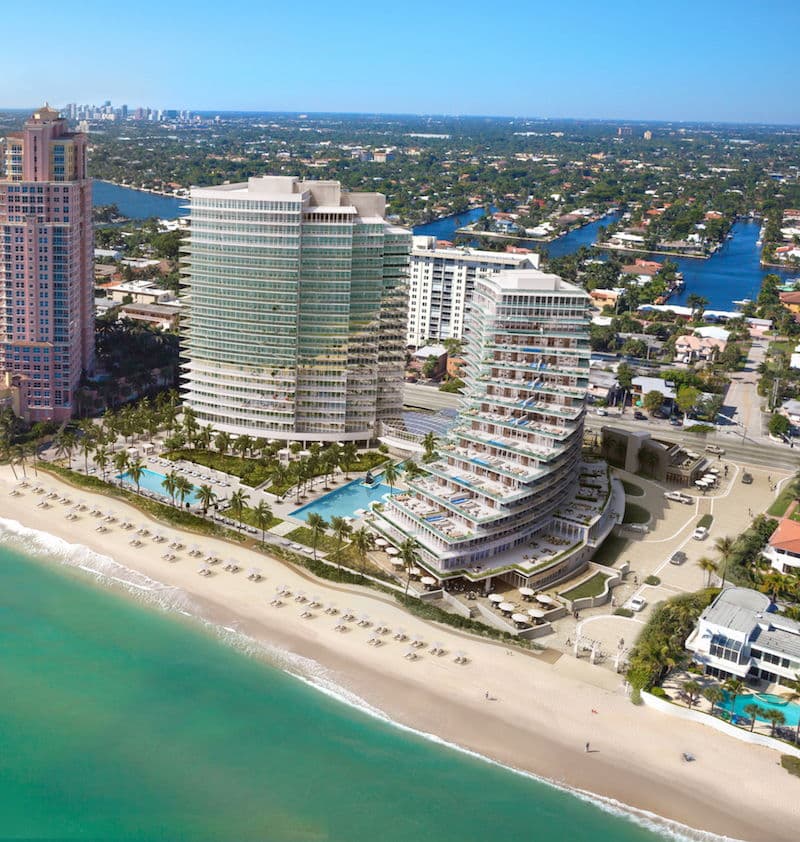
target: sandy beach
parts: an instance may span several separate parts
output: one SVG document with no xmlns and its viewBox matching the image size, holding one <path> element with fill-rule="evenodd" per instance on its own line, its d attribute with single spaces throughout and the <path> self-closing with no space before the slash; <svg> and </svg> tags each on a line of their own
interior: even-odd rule
<svg viewBox="0 0 800 842">
<path fill-rule="evenodd" d="M 633 706 L 623 693 L 622 679 L 570 658 L 512 651 L 501 645 L 477 640 L 409 616 L 389 599 L 362 588 L 322 583 L 280 561 L 210 538 L 188 534 L 179 537 L 184 546 L 172 563 L 161 558 L 179 531 L 150 522 L 146 515 L 119 501 L 69 487 L 50 475 L 39 474 L 39 483 L 118 517 L 105 534 L 95 530 L 101 520 L 81 511 L 75 521 L 65 518 L 71 507 L 54 501 L 46 511 L 35 508 L 41 497 L 28 488 L 11 497 L 16 481 L 9 467 L 0 467 L 0 516 L 88 548 L 189 596 L 193 611 L 218 624 L 315 661 L 326 669 L 328 677 L 395 720 L 506 764 L 692 827 L 739 839 L 782 842 L 796 839 L 800 820 L 800 781 L 780 768 L 778 752 L 745 744 L 706 727 Z M 187 549 L 197 544 L 204 552 L 235 559 L 243 569 L 230 574 L 218 563 L 209 577 L 197 574 L 203 560 L 189 557 Z M 123 519 L 169 536 L 163 545 L 144 537 L 140 548 L 129 544 L 136 532 L 119 527 Z M 415 661 L 408 660 L 409 642 L 396 641 L 393 635 L 400 629 L 424 642 Z M 380 646 L 369 645 L 377 624 L 390 627 Z M 270 605 L 280 584 L 292 591 L 280 607 Z M 344 632 L 335 630 L 347 608 L 357 616 Z M 294 600 L 299 591 L 322 604 L 318 609 Z M 261 569 L 263 581 L 246 579 L 249 566 Z M 447 653 L 436 657 L 427 648 L 435 642 Z M 453 659 L 460 650 L 468 656 L 468 664 L 456 664 Z M 694 764 L 682 761 L 682 751 L 696 755 Z M 322 610 L 333 603 L 341 612 L 334 616 Z M 370 626 L 357 624 L 366 614 Z"/>
</svg>

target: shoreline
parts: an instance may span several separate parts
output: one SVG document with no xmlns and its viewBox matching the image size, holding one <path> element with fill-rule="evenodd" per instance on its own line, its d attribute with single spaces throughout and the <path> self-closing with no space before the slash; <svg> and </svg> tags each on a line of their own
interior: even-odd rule
<svg viewBox="0 0 800 842">
<path fill-rule="evenodd" d="M 4 497 L 3 517 L 94 552 L 189 597 L 200 620 L 223 629 L 231 627 L 272 651 L 275 647 L 320 665 L 332 682 L 379 711 L 396 724 L 568 789 L 581 798 L 592 792 L 611 804 L 630 805 L 634 813 L 657 815 L 686 826 L 738 838 L 781 841 L 793 839 L 800 816 L 795 779 L 778 766 L 777 752 L 742 744 L 699 724 L 679 722 L 647 709 L 632 706 L 621 690 L 620 677 L 565 657 L 555 659 L 509 650 L 501 644 L 486 642 L 411 617 L 400 608 L 361 588 L 314 581 L 309 575 L 278 560 L 189 532 L 184 541 L 261 569 L 266 579 L 258 584 L 218 569 L 209 577 L 197 576 L 198 561 L 180 553 L 180 559 L 172 564 L 161 559 L 162 550 L 148 540 L 137 550 L 128 544 L 133 533 L 121 530 L 117 522 L 105 535 L 95 532 L 96 521 L 85 512 L 76 522 L 64 519 L 69 507 L 55 503 L 43 513 L 33 508 L 39 497 L 26 488 L 19 497 L 8 496 L 16 482 L 7 466 L 0 470 L 0 495 Z M 422 649 L 419 661 L 409 662 L 401 656 L 408 646 L 386 637 L 386 646 L 366 646 L 370 632 L 352 625 L 346 634 L 332 631 L 336 620 L 319 611 L 310 619 L 301 619 L 303 607 L 288 599 L 280 609 L 268 605 L 278 583 L 362 614 L 444 646 L 450 656 L 437 658 Z M 47 474 L 39 482 L 77 499 L 85 499 L 140 524 L 148 517 L 124 502 L 76 489 Z M 471 660 L 466 666 L 453 664 L 452 652 L 463 649 Z M 689 766 L 680 760 L 680 751 L 693 750 L 699 761 Z M 588 738 L 596 750 L 587 756 L 582 748 Z M 490 691 L 495 699 L 487 703 L 484 693 Z M 161 530 L 178 536 L 179 529 Z"/>
</svg>

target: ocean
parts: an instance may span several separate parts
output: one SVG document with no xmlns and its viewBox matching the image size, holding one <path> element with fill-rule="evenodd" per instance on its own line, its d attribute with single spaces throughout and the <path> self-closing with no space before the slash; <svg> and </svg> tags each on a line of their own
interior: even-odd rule
<svg viewBox="0 0 800 842">
<path fill-rule="evenodd" d="M 4 685 L 0 700 L 0 837 L 25 839 L 226 840 L 433 840 L 524 839 L 599 842 L 645 842 L 665 838 L 644 817 L 633 821 L 617 810 L 501 767 L 389 723 L 323 681 L 318 666 L 285 653 L 257 648 L 232 633 L 225 638 L 188 615 L 192 608 L 182 596 L 89 551 L 0 519 L 0 673 Z M 112 582 L 131 579 L 126 592 Z M 102 584 L 92 571 L 104 572 Z"/>
</svg>

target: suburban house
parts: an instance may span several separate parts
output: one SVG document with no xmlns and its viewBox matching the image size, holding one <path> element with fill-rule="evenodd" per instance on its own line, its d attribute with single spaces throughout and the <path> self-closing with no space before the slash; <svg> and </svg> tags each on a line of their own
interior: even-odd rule
<svg viewBox="0 0 800 842">
<path fill-rule="evenodd" d="M 779 299 L 782 305 L 788 310 L 794 314 L 800 313 L 800 291 L 796 291 L 794 292 L 789 292 L 779 293 Z"/>
<path fill-rule="evenodd" d="M 800 425 L 800 400 L 793 399 L 789 399 L 782 404 L 778 411 L 787 417 L 790 422 L 794 425 Z"/>
<path fill-rule="evenodd" d="M 662 268 L 662 264 L 656 261 L 652 261 L 641 258 L 637 258 L 632 264 L 623 265 L 621 270 L 623 274 L 628 274 L 640 276 L 646 276 L 653 277 Z"/>
<path fill-rule="evenodd" d="M 705 337 L 692 335 L 678 337 L 675 343 L 675 357 L 687 363 L 697 360 L 709 361 L 714 359 L 718 354 L 725 350 L 727 343 L 723 340 L 712 337 Z"/>
<path fill-rule="evenodd" d="M 590 291 L 589 295 L 593 305 L 601 310 L 605 307 L 610 307 L 615 308 L 620 297 L 624 292 L 624 288 L 614 288 L 610 289 L 595 289 Z"/>
<path fill-rule="evenodd" d="M 800 623 L 777 614 L 774 604 L 765 594 L 745 588 L 729 587 L 724 589 L 702 613 L 694 630 L 686 641 L 686 648 L 693 653 L 693 660 L 704 668 L 705 673 L 720 678 L 735 677 L 741 679 L 789 685 L 800 670 Z"/>
<path fill-rule="evenodd" d="M 774 569 L 783 574 L 794 573 L 800 573 L 800 522 L 795 521 L 788 517 L 784 517 L 780 521 L 778 526 L 771 536 L 763 554 Z"/>
</svg>

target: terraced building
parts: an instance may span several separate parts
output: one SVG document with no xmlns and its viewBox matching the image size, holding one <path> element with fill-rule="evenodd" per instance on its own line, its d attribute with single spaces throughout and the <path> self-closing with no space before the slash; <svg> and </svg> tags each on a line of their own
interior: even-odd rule
<svg viewBox="0 0 800 842">
<path fill-rule="evenodd" d="M 589 298 L 585 292 L 556 276 L 533 269 L 508 271 L 476 280 L 474 296 L 467 316 L 466 391 L 458 421 L 440 448 L 438 460 L 423 466 L 429 475 L 409 482 L 409 492 L 393 496 L 376 512 L 375 526 L 396 544 L 410 537 L 418 542 L 422 563 L 440 579 L 462 575 L 474 580 L 505 571 L 514 584 L 545 584 L 568 576 L 585 563 L 616 522 L 623 506 L 604 462 L 582 462 L 583 431 L 589 370 Z"/>
</svg>

